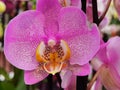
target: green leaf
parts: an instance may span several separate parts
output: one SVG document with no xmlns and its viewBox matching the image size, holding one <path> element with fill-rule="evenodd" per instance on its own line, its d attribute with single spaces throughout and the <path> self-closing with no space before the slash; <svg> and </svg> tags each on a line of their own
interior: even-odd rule
<svg viewBox="0 0 120 90">
<path fill-rule="evenodd" d="M 0 68 L 0 74 L 2 74 L 5 78 L 5 80 L 10 80 L 8 73 L 2 68 Z"/>
<path fill-rule="evenodd" d="M 17 84 L 16 90 L 26 90 L 26 86 L 24 82 L 24 78 L 23 71 L 19 77 L 18 84 L 18 86 Z"/>
<path fill-rule="evenodd" d="M 15 87 L 12 83 L 5 81 L 4 82 L 0 82 L 0 90 L 15 90 Z"/>
</svg>

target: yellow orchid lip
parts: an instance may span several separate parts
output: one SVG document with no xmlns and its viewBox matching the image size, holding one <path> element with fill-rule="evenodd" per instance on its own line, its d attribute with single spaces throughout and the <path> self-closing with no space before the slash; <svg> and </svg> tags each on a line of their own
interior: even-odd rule
<svg viewBox="0 0 120 90">
<path fill-rule="evenodd" d="M 37 49 L 36 50 L 36 58 L 38 62 L 42 63 L 44 70 L 49 73 L 54 75 L 59 72 L 61 71 L 61 69 L 65 67 L 66 66 L 67 66 L 66 60 L 67 61 L 68 61 L 70 57 L 70 49 L 67 43 L 63 40 L 60 41 L 60 43 L 57 43 L 53 40 L 49 40 L 47 45 L 42 41 L 39 45 Z"/>
</svg>

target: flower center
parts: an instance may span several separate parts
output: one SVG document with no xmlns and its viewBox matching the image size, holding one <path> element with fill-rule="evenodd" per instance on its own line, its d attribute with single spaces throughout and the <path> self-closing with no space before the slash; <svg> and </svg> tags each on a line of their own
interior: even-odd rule
<svg viewBox="0 0 120 90">
<path fill-rule="evenodd" d="M 71 0 L 59 0 L 60 4 L 64 7 L 72 5 L 71 4 Z"/>
<path fill-rule="evenodd" d="M 55 40 L 49 40 L 47 44 L 46 44 L 42 41 L 38 47 L 36 51 L 36 57 L 37 61 L 38 61 L 42 64 L 45 71 L 49 73 L 54 75 L 55 74 L 61 71 L 61 69 L 65 67 L 66 65 L 67 67 L 67 63 L 65 63 L 69 60 L 70 56 L 70 48 L 69 48 L 67 43 L 63 40 L 62 40 L 58 43 L 55 42 Z"/>
</svg>

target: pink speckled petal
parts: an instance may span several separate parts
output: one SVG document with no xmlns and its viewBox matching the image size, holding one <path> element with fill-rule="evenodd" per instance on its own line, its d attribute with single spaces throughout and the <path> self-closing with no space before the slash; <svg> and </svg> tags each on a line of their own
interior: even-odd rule
<svg viewBox="0 0 120 90">
<path fill-rule="evenodd" d="M 73 65 L 72 67 L 72 71 L 74 75 L 81 76 L 89 75 L 91 71 L 90 65 L 88 64 L 86 64 L 81 66 L 79 65 Z"/>
<path fill-rule="evenodd" d="M 71 37 L 71 35 L 74 35 L 80 32 L 82 32 L 86 30 L 86 25 L 87 27 L 86 22 L 86 16 L 83 11 L 76 7 L 65 7 L 67 8 L 62 8 L 59 15 L 58 19 L 59 25 L 59 33 L 62 35 Z"/>
<path fill-rule="evenodd" d="M 63 8 L 60 13 L 59 22 L 59 33 L 64 40 L 67 41 L 68 44 L 71 50 L 71 56 L 70 63 L 73 64 L 77 64 L 82 65 L 88 63 L 89 60 L 95 55 L 99 48 L 100 40 L 100 36 L 97 26 L 95 24 L 93 25 L 91 30 L 88 29 L 86 22 L 86 15 L 79 9 L 75 7 L 66 7 L 68 8 Z"/>
<path fill-rule="evenodd" d="M 29 10 L 31 11 L 27 11 L 23 13 L 22 13 L 10 21 L 10 22 L 7 27 L 5 31 L 4 47 L 4 51 L 8 61 L 15 66 L 21 69 L 26 70 L 30 70 L 34 69 L 38 66 L 38 62 L 36 60 L 35 56 L 36 48 L 39 44 L 42 38 L 42 36 L 44 36 L 43 26 L 44 22 L 44 17 L 40 12 L 36 11 Z"/>
<path fill-rule="evenodd" d="M 70 38 L 68 38 L 65 40 L 67 41 L 69 46 L 71 50 L 71 56 L 70 63 L 72 64 L 76 64 L 83 65 L 89 62 L 89 60 L 91 60 L 95 54 L 96 54 L 99 49 L 100 45 L 100 38 L 99 33 L 97 29 L 97 26 L 95 25 L 93 25 L 92 30 L 84 33 L 78 33 L 80 34 Z"/>
<path fill-rule="evenodd" d="M 67 8 L 62 10 L 64 11 L 64 12 L 61 17 L 60 22 L 60 33 L 62 38 L 66 41 L 67 41 L 68 44 L 71 50 L 71 56 L 70 63 L 73 64 L 77 64 L 82 65 L 88 63 L 89 60 L 95 55 L 99 48 L 100 40 L 100 36 L 97 26 L 95 24 L 93 25 L 91 30 L 87 29 L 88 28 L 86 24 L 86 18 L 82 11 L 78 10 L 80 9 L 74 8 Z"/>
<path fill-rule="evenodd" d="M 120 76 L 120 37 L 116 36 L 117 37 L 111 38 L 108 42 L 107 51 L 107 55 L 110 61 L 109 63 L 115 66 L 116 69 Z"/>
<path fill-rule="evenodd" d="M 60 4 L 58 1 L 59 0 L 37 0 L 37 4 L 36 9 L 39 11 L 43 12 L 45 16 L 46 20 L 45 18 L 46 22 L 45 23 L 46 25 L 45 30 L 47 35 L 50 36 L 55 36 L 58 31 L 58 25 L 57 21 L 58 15 L 62 6 Z"/>
<path fill-rule="evenodd" d="M 61 85 L 63 89 L 64 88 L 67 88 L 70 83 L 72 79 L 72 72 L 69 70 L 64 70 L 66 71 L 62 71 L 60 74 L 62 81 Z"/>
<path fill-rule="evenodd" d="M 25 71 L 24 76 L 24 78 L 25 84 L 30 85 L 35 84 L 41 81 L 47 77 L 48 75 L 48 73 L 43 70 L 36 69 L 36 70 L 29 71 Z"/>
</svg>

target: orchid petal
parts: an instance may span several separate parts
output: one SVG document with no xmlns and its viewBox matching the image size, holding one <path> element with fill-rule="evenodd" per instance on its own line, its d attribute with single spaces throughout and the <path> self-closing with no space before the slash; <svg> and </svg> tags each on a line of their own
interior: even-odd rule
<svg viewBox="0 0 120 90">
<path fill-rule="evenodd" d="M 90 74 L 91 70 L 90 65 L 88 64 L 86 64 L 81 66 L 79 65 L 73 65 L 73 67 L 71 67 L 72 69 L 73 74 L 77 76 L 84 76 Z"/>
<path fill-rule="evenodd" d="M 91 60 L 91 64 L 94 70 L 98 70 L 102 65 L 104 63 L 100 60 L 102 59 L 99 59 L 95 57 L 95 58 Z"/>
<path fill-rule="evenodd" d="M 99 48 L 100 40 L 100 35 L 96 25 L 95 24 L 93 25 L 91 30 L 90 31 L 87 27 L 86 21 L 86 17 L 84 13 L 79 9 L 75 7 L 66 7 L 68 8 L 63 8 L 60 13 L 59 22 L 59 33 L 64 40 L 67 41 L 68 44 L 71 50 L 71 56 L 70 63 L 73 64 L 77 64 L 82 65 L 88 63 L 91 58 L 95 55 Z"/>
<path fill-rule="evenodd" d="M 72 64 L 76 64 L 83 65 L 89 62 L 97 52 L 99 49 L 100 39 L 99 34 L 95 25 L 93 26 L 91 31 L 83 34 L 83 33 L 78 36 L 77 35 L 73 37 L 75 38 L 69 38 L 65 41 L 68 41 L 68 45 L 70 46 L 71 52 L 71 58 L 70 63 Z"/>
<path fill-rule="evenodd" d="M 119 48 L 120 44 L 120 41 L 119 43 L 120 39 L 117 35 L 116 37 L 112 38 L 108 41 L 107 49 L 107 53 L 108 57 L 111 61 L 112 63 L 112 59 L 114 61 L 120 59 L 119 54 L 120 56 L 120 46 Z M 118 44 L 115 44 L 116 43 Z"/>
<path fill-rule="evenodd" d="M 44 79 L 48 76 L 48 73 L 46 71 L 37 69 L 35 70 L 29 71 L 25 71 L 24 76 L 24 78 L 25 84 L 30 85 L 35 84 L 43 80 Z"/>
<path fill-rule="evenodd" d="M 76 6 L 80 8 L 81 8 L 81 0 L 71 0 L 71 4 L 72 6 Z"/>
<path fill-rule="evenodd" d="M 102 43 L 104 44 L 101 44 L 100 48 L 97 54 L 96 53 L 96 58 L 100 60 L 100 62 L 104 63 L 108 63 L 109 60 L 107 56 L 107 52 L 106 54 L 107 51 L 106 46 L 107 48 L 107 43 Z"/>
<path fill-rule="evenodd" d="M 109 68 L 109 66 L 107 67 L 102 69 L 102 70 L 99 76 L 100 76 L 101 81 L 104 86 L 107 90 L 120 90 L 120 77 L 114 67 L 110 66 Z"/>
<path fill-rule="evenodd" d="M 120 68 L 119 70 L 120 66 L 120 37 L 115 36 L 117 37 L 111 38 L 108 42 L 107 51 L 107 55 L 110 61 L 109 63 L 113 65 L 114 65 L 117 70 L 120 76 Z M 117 44 L 116 45 L 116 43 L 117 43 Z"/>
<path fill-rule="evenodd" d="M 76 90 L 76 76 L 73 75 L 71 78 L 71 81 L 67 88 L 63 89 L 66 90 Z"/>
<path fill-rule="evenodd" d="M 36 8 L 37 10 L 42 12 L 45 16 L 46 20 L 44 21 L 46 22 L 45 25 L 46 23 L 45 31 L 48 36 L 55 36 L 58 31 L 58 25 L 57 21 L 58 15 L 62 6 L 60 4 L 58 1 L 59 0 L 37 0 L 37 4 Z"/>
<path fill-rule="evenodd" d="M 107 17 L 104 17 L 104 18 L 99 25 L 100 30 L 101 30 L 110 23 Z"/>
<path fill-rule="evenodd" d="M 102 90 L 102 84 L 99 78 L 96 80 L 95 86 L 95 90 Z"/>
<path fill-rule="evenodd" d="M 7 27 L 5 31 L 5 35 L 4 50 L 6 56 L 9 62 L 15 66 L 21 69 L 26 70 L 31 70 L 35 69 L 38 65 L 38 63 L 35 58 L 35 54 L 36 48 L 40 42 L 42 38 L 42 36 L 44 36 L 43 26 L 44 24 L 44 17 L 41 12 L 35 11 L 30 10 L 32 11 L 27 11 L 22 13 L 10 21 L 10 22 Z"/>
<path fill-rule="evenodd" d="M 85 29 L 86 27 L 86 16 L 84 12 L 78 8 L 76 7 L 71 7 L 73 6 L 69 7 L 63 8 L 60 10 L 59 18 L 58 16 L 59 28 L 59 33 L 61 34 L 68 35 L 74 34 L 72 33 L 83 31 L 87 29 Z M 68 33 L 69 31 L 69 34 Z"/>
<path fill-rule="evenodd" d="M 60 77 L 61 75 L 62 83 L 61 84 L 62 88 L 67 88 L 70 83 L 72 79 L 71 80 L 72 76 L 72 72 L 69 70 L 67 71 L 65 71 L 61 72 Z"/>
</svg>

